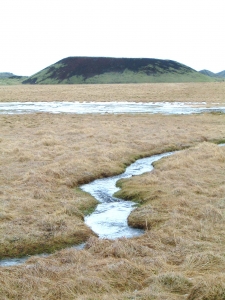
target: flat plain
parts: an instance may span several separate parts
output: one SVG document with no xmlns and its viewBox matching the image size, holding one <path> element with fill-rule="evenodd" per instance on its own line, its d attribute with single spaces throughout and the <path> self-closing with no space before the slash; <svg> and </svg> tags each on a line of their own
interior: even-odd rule
<svg viewBox="0 0 225 300">
<path fill-rule="evenodd" d="M 187 299 L 224 299 L 225 289 L 224 266 L 225 237 L 223 230 L 225 223 L 225 171 L 225 147 L 219 147 L 214 143 L 225 142 L 225 115 L 217 113 L 194 115 L 109 115 L 83 115 L 38 113 L 22 115 L 0 115 L 0 154 L 0 258 L 15 257 L 27 254 L 31 255 L 44 252 L 55 252 L 47 257 L 32 257 L 22 265 L 11 267 L 0 267 L 0 295 L 2 299 Z M 0 101 L 123 101 L 172 101 L 217 103 L 224 105 L 224 95 L 225 83 L 117 85 L 47 86 L 0 86 Z M 128 224 L 145 229 L 145 234 L 137 238 L 112 240 L 101 240 L 83 223 L 84 215 L 90 213 L 96 205 L 95 199 L 80 190 L 79 185 L 95 179 L 121 173 L 128 164 L 140 157 L 144 157 L 172 150 L 182 150 L 171 156 L 156 163 L 153 172 L 118 182 L 121 186 L 120 196 L 125 199 L 134 199 L 138 205 L 128 218 Z M 84 251 L 67 247 L 87 240 Z"/>
<path fill-rule="evenodd" d="M 21 101 L 125 101 L 148 102 L 165 101 L 174 102 L 178 101 L 183 102 L 200 102 L 204 101 L 208 104 L 217 103 L 224 104 L 225 85 L 224 82 L 213 82 L 209 83 L 162 83 L 140 84 L 105 84 L 57 85 L 24 85 L 4 86 L 0 86 L 0 102 Z"/>
</svg>

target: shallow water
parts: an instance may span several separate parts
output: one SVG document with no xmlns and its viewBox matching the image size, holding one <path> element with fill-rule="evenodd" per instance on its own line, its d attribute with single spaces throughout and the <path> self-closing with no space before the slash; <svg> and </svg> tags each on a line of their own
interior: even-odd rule
<svg viewBox="0 0 225 300">
<path fill-rule="evenodd" d="M 0 102 L 0 114 L 20 114 L 41 112 L 54 113 L 62 113 L 85 114 L 102 114 L 111 113 L 116 114 L 133 113 L 143 113 L 154 114 L 158 113 L 165 114 L 188 114 L 210 112 L 225 112 L 225 107 L 220 107 L 216 106 L 210 107 L 206 107 L 206 102 L 152 102 L 148 103 L 136 102 L 79 102 L 64 102 L 55 101 L 51 102 Z"/>
<path fill-rule="evenodd" d="M 90 215 L 85 218 L 85 222 L 94 232 L 98 234 L 100 238 L 106 238 L 113 239 L 121 237 L 131 237 L 139 235 L 143 233 L 143 230 L 129 227 L 127 224 L 127 218 L 132 210 L 135 208 L 135 203 L 131 201 L 124 201 L 120 199 L 113 197 L 114 193 L 120 189 L 116 185 L 117 181 L 122 178 L 128 178 L 135 175 L 139 175 L 148 172 L 152 171 L 153 168 L 152 163 L 158 160 L 163 157 L 171 155 L 174 152 L 169 152 L 163 154 L 151 156 L 151 157 L 136 160 L 135 162 L 126 168 L 125 172 L 119 175 L 113 177 L 98 179 L 88 184 L 81 186 L 81 189 L 89 193 L 97 199 L 100 203 L 97 207 L 95 211 Z"/>
</svg>

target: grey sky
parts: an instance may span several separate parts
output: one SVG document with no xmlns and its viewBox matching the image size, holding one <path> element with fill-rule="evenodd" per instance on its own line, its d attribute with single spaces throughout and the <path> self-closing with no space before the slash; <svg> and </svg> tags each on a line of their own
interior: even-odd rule
<svg viewBox="0 0 225 300">
<path fill-rule="evenodd" d="M 225 62 L 223 44 L 223 34 L 225 27 L 224 11 L 225 5 L 225 0 L 104 0 L 1 0 L 0 9 L 1 44 L 0 67 L 0 72 L 11 72 L 18 75 L 31 75 L 59 60 L 69 56 L 99 56 L 122 57 L 142 57 L 168 59 L 174 60 L 189 66 L 197 70 L 206 69 L 216 72 L 225 70 Z"/>
</svg>

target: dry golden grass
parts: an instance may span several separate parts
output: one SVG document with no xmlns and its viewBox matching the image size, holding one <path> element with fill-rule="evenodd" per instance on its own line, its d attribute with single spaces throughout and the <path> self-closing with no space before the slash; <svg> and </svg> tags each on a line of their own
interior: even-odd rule
<svg viewBox="0 0 225 300">
<path fill-rule="evenodd" d="M 0 257 L 9 256 L 15 256 L 53 250 L 68 244 L 77 243 L 88 238 L 93 233 L 83 224 L 83 214 L 94 207 L 97 201 L 76 189 L 79 185 L 99 177 L 106 176 L 122 172 L 126 164 L 130 163 L 135 157 L 149 155 L 173 149 L 179 149 L 205 140 L 224 139 L 224 115 L 182 116 L 155 116 L 143 115 L 139 116 L 111 115 L 96 116 L 88 115 L 67 115 L 35 114 L 33 115 L 5 115 L 0 117 L 1 135 L 1 150 L 0 167 L 2 175 L 0 179 L 0 197 L 1 203 L 0 226 L 1 236 Z"/>
<path fill-rule="evenodd" d="M 179 101 L 183 102 L 186 101 L 195 101 L 200 102 L 204 101 L 209 105 L 215 103 L 224 104 L 225 84 L 224 82 L 215 82 L 213 83 L 174 83 L 130 84 L 123 84 L 79 85 L 28 85 L 6 86 L 0 86 L 0 102 L 17 101 L 135 101 L 139 102 L 170 101 L 170 102 Z"/>
<path fill-rule="evenodd" d="M 225 266 L 224 252 L 224 214 L 224 149 L 202 141 L 225 140 L 225 116 L 211 114 L 183 116 L 141 115 L 55 115 L 38 113 L 27 115 L 0 115 L 1 134 L 0 181 L 0 232 L 1 236 L 0 253 L 1 257 L 50 251 L 85 240 L 90 236 L 85 250 L 80 251 L 73 249 L 62 250 L 46 258 L 31 258 L 25 265 L 0 269 L 0 294 L 2 299 L 184 299 L 201 299 L 196 296 L 215 293 L 210 299 L 223 292 L 223 270 Z M 135 158 L 175 149 L 179 149 L 201 144 L 196 148 L 186 150 L 157 164 L 157 169 L 151 174 L 133 178 L 129 192 L 146 203 L 131 214 L 129 220 L 145 226 L 149 229 L 143 236 L 129 240 L 121 239 L 115 241 L 99 240 L 83 222 L 83 215 L 95 205 L 95 201 L 77 188 L 80 183 L 86 182 L 98 177 L 107 176 L 120 172 Z M 207 286 L 219 275 L 218 287 L 214 292 Z M 133 180 L 139 180 L 140 185 L 136 185 Z"/>
<path fill-rule="evenodd" d="M 167 282 L 164 288 L 174 292 L 182 293 L 183 288 L 188 295 L 187 300 L 202 299 L 225 299 L 225 290 L 224 277 L 225 259 L 224 255 L 225 245 L 225 236 L 224 232 L 225 220 L 225 148 L 204 142 L 197 146 L 177 153 L 170 157 L 158 161 L 153 172 L 121 181 L 122 190 L 117 194 L 126 198 L 132 198 L 143 204 L 131 213 L 128 220 L 131 225 L 139 227 L 145 227 L 149 228 L 149 233 L 139 239 L 142 246 L 152 247 L 162 258 L 164 262 L 164 273 L 159 272 L 160 284 Z M 182 277 L 186 284 L 182 281 L 179 287 L 178 282 Z M 181 291 L 173 290 L 173 283 L 176 288 Z M 179 280 L 175 280 L 174 276 L 179 276 Z"/>
<path fill-rule="evenodd" d="M 63 114 L 55 115 L 38 113 L 27 115 L 0 115 L 0 151 L 0 258 L 44 252 L 50 252 L 88 239 L 85 250 L 67 249 L 56 252 L 48 257 L 32 257 L 24 264 L 20 266 L 0 268 L 0 299 L 36 299 L 121 300 L 153 300 L 185 299 L 192 300 L 225 300 L 225 255 L 224 215 L 225 211 L 225 148 L 220 148 L 208 141 L 225 141 L 225 114 L 215 114 L 172 116 L 150 115 L 71 115 Z M 209 106 L 215 102 L 224 103 L 224 83 L 184 84 L 102 85 L 76 86 L 24 86 L 0 87 L 0 101 L 50 101 L 54 100 L 105 101 L 111 100 L 154 101 L 206 101 Z M 147 174 L 122 181 L 122 197 L 137 199 L 141 204 L 129 217 L 130 224 L 146 228 L 146 233 L 142 236 L 130 239 L 122 238 L 114 241 L 98 239 L 95 235 L 83 222 L 84 215 L 96 206 L 96 200 L 79 190 L 79 184 L 101 177 L 119 173 L 135 158 L 187 147 L 191 147 L 155 164 L 156 168 L 151 174 Z"/>
</svg>

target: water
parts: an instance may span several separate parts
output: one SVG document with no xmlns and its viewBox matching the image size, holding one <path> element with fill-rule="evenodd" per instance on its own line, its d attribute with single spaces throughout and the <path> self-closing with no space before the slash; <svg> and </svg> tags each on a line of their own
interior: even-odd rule
<svg viewBox="0 0 225 300">
<path fill-rule="evenodd" d="M 0 266 L 7 266 L 5 267 L 19 265 L 24 263 L 28 258 L 29 257 L 26 257 L 22 258 L 18 258 L 4 259 L 0 261 Z"/>
<path fill-rule="evenodd" d="M 85 218 L 85 222 L 94 232 L 98 234 L 100 238 L 106 238 L 113 239 L 121 237 L 127 237 L 127 238 L 139 235 L 143 233 L 143 230 L 134 228 L 128 226 L 127 222 L 127 218 L 132 210 L 134 209 L 135 203 L 131 201 L 124 201 L 120 199 L 113 197 L 114 193 L 120 189 L 116 185 L 117 181 L 122 178 L 128 178 L 135 175 L 139 175 L 153 170 L 153 166 L 152 163 L 162 158 L 163 157 L 171 155 L 174 152 L 170 152 L 162 154 L 152 156 L 150 157 L 136 160 L 135 162 L 126 168 L 125 172 L 119 175 L 113 177 L 98 179 L 88 184 L 82 185 L 81 189 L 89 193 L 94 197 L 100 202 L 97 207 L 95 211 L 90 215 Z"/>
<path fill-rule="evenodd" d="M 206 102 L 152 102 L 148 103 L 136 102 L 79 102 L 64 102 L 54 101 L 52 102 L 0 102 L 0 114 L 16 114 L 35 113 L 39 112 L 56 113 L 63 113 L 86 114 L 104 114 L 109 113 L 118 114 L 131 113 L 129 114 L 139 113 L 143 113 L 154 114 L 158 113 L 163 114 L 188 114 L 210 112 L 225 112 L 225 107 L 220 107 L 216 106 L 212 107 L 206 107 Z"/>
</svg>

